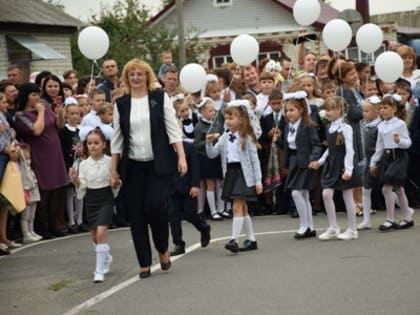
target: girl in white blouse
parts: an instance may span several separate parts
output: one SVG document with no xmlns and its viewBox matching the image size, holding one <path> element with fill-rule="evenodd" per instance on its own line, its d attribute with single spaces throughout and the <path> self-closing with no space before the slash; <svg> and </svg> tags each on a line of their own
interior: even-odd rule
<svg viewBox="0 0 420 315">
<path fill-rule="evenodd" d="M 78 199 L 85 198 L 88 224 L 95 247 L 96 257 L 96 268 L 94 274 L 94 283 L 104 282 L 104 274 L 108 273 L 112 260 L 110 253 L 110 248 L 107 242 L 107 234 L 108 226 L 112 224 L 114 201 L 114 195 L 111 186 L 111 157 L 105 155 L 106 143 L 106 138 L 103 131 L 98 127 L 89 131 L 83 128 L 80 135 L 81 139 L 85 138 L 82 131 L 87 133 L 85 142 L 89 155 L 89 157 L 81 162 L 79 168 L 79 175 L 74 167 L 70 169 L 69 175 L 75 186 Z"/>
<path fill-rule="evenodd" d="M 326 133 L 326 137 L 328 142 L 328 148 L 318 161 L 310 162 L 310 168 L 317 169 L 324 164 L 321 177 L 322 192 L 324 203 L 328 218 L 329 226 L 327 230 L 319 236 L 319 240 L 328 240 L 336 238 L 343 240 L 349 240 L 358 238 L 358 233 L 356 227 L 356 216 L 352 188 L 361 186 L 361 177 L 353 172 L 354 166 L 353 131 L 352 127 L 348 124 L 344 122 L 345 106 L 344 98 L 339 97 L 330 97 L 325 100 L 324 108 L 326 112 L 326 117 L 331 123 Z M 340 234 L 340 229 L 337 224 L 335 204 L 333 199 L 335 190 L 341 190 L 347 214 L 348 223 L 348 227 L 346 231 Z"/>
<path fill-rule="evenodd" d="M 380 114 L 383 121 L 378 127 L 378 135 L 375 152 L 370 163 L 370 171 L 373 176 L 378 175 L 379 179 L 383 184 L 382 191 L 385 199 L 387 220 L 379 226 L 379 230 L 384 231 L 388 231 L 392 229 L 404 229 L 414 226 L 413 218 L 414 210 L 409 207 L 407 198 L 404 189 L 404 185 L 407 175 L 409 160 L 407 149 L 411 146 L 411 140 L 409 136 L 408 130 L 405 122 L 395 116 L 398 104 L 397 103 L 401 98 L 397 95 L 385 95 L 382 100 L 380 106 Z M 399 224 L 395 224 L 395 200 L 393 194 L 393 189 L 397 195 L 400 208 L 402 213 L 403 219 Z M 378 172 L 378 163 L 381 161 L 379 175 Z"/>
</svg>

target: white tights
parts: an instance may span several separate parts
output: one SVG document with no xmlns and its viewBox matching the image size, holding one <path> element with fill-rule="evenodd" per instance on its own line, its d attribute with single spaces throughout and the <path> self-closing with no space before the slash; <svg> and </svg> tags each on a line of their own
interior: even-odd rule
<svg viewBox="0 0 420 315">
<path fill-rule="evenodd" d="M 76 218 L 76 222 L 77 226 L 82 224 L 83 216 L 83 199 L 79 199 L 75 198 L 75 192 L 74 187 L 68 187 L 67 190 L 67 196 L 66 203 L 67 213 L 69 221 L 69 225 L 71 226 L 75 225 L 75 216 Z"/>
<path fill-rule="evenodd" d="M 314 227 L 312 213 L 312 207 L 310 202 L 310 198 L 309 190 L 292 190 L 292 197 L 296 206 L 297 211 L 299 216 L 300 223 L 298 233 L 302 234 L 309 228 L 310 230 L 314 230 Z"/>
<path fill-rule="evenodd" d="M 30 233 L 34 232 L 34 222 L 37 204 L 38 203 L 34 202 L 30 204 L 29 204 L 21 214 L 20 224 L 21 226 L 21 231 L 23 235 L 23 237 L 25 237 Z"/>
<path fill-rule="evenodd" d="M 333 199 L 334 195 L 334 190 L 330 188 L 325 188 L 322 192 L 324 203 L 328 218 L 329 223 L 329 227 L 333 228 L 337 228 L 336 211 L 334 201 Z M 353 197 L 353 193 L 352 189 L 346 189 L 342 191 L 342 192 L 347 214 L 348 224 L 348 229 L 356 232 L 356 220 L 355 205 Z"/>
<path fill-rule="evenodd" d="M 398 198 L 398 203 L 401 210 L 402 215 L 405 220 L 410 221 L 412 220 L 411 216 L 412 216 L 411 212 L 409 208 L 408 201 L 403 187 L 394 187 L 390 185 L 385 184 L 382 188 L 383 195 L 385 200 L 387 220 L 394 222 L 395 220 L 395 198 L 393 192 L 393 188 Z"/>
</svg>

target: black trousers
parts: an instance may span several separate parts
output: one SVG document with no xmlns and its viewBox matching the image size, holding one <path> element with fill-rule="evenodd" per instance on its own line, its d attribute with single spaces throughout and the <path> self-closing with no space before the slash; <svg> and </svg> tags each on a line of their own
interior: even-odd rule
<svg viewBox="0 0 420 315">
<path fill-rule="evenodd" d="M 152 256 L 149 235 L 149 224 L 151 229 L 154 245 L 158 252 L 164 254 L 168 248 L 169 229 L 168 222 L 168 209 L 166 204 L 168 191 L 173 181 L 173 175 L 158 175 L 155 171 L 154 161 L 148 162 L 140 162 L 129 160 L 127 175 L 125 186 L 126 207 L 127 207 L 131 231 L 137 257 L 140 267 L 149 267 L 152 263 Z"/>
<path fill-rule="evenodd" d="M 65 218 L 66 210 L 66 192 L 67 186 L 62 187 L 50 190 L 40 190 L 40 195 L 41 199 L 37 207 L 36 216 L 35 221 L 36 231 L 43 236 L 47 236 L 49 234 L 55 234 L 67 231 L 67 226 Z"/>
<path fill-rule="evenodd" d="M 193 198 L 188 195 L 182 195 L 177 192 L 170 194 L 168 198 L 169 212 L 169 218 L 171 229 L 172 238 L 175 245 L 185 246 L 185 243 L 182 238 L 182 225 L 181 227 L 182 213 L 185 219 L 193 225 L 198 231 L 203 232 L 210 227 L 206 222 L 197 212 L 197 198 Z"/>
</svg>

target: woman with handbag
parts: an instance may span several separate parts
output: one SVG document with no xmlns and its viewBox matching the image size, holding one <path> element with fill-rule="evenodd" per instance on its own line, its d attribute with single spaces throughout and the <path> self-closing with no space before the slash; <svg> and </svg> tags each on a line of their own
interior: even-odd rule
<svg viewBox="0 0 420 315">
<path fill-rule="evenodd" d="M 14 138 L 14 132 L 12 128 L 10 128 L 5 115 L 8 105 L 5 94 L 0 92 L 0 182 L 1 184 L 6 166 L 9 160 L 17 161 L 19 157 L 19 148 L 15 145 L 11 143 Z M 10 254 L 9 248 L 20 247 L 21 245 L 13 241 L 10 241 L 7 237 L 6 232 L 8 212 L 10 205 L 6 198 L 0 194 L 0 256 Z"/>
</svg>

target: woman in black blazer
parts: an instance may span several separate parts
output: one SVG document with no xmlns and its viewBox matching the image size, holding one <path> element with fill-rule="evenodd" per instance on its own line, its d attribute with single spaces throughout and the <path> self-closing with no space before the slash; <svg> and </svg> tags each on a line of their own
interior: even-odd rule
<svg viewBox="0 0 420 315">
<path fill-rule="evenodd" d="M 122 74 L 122 79 L 126 88 L 126 94 L 116 100 L 116 107 L 114 113 L 114 134 L 111 142 L 112 162 L 112 185 L 116 187 L 121 179 L 124 187 L 123 192 L 127 207 L 132 236 L 140 268 L 140 278 L 150 277 L 150 267 L 152 263 L 152 257 L 148 229 L 150 224 L 154 245 L 158 252 L 162 270 L 168 270 L 171 265 L 168 250 L 169 229 L 168 224 L 168 210 L 166 206 L 167 196 L 172 183 L 174 173 L 178 170 L 182 177 L 188 171 L 182 141 L 182 132 L 176 120 L 174 109 L 168 95 L 161 90 L 154 89 L 156 79 L 152 69 L 147 63 L 138 59 L 133 59 L 125 65 Z"/>
</svg>

